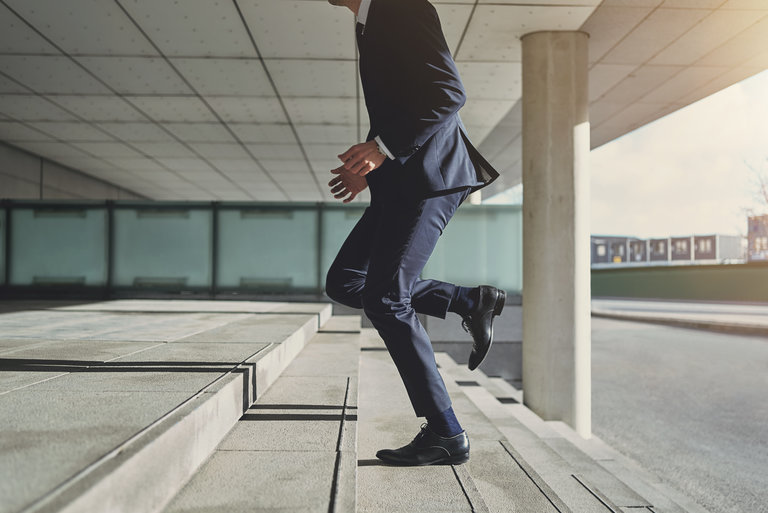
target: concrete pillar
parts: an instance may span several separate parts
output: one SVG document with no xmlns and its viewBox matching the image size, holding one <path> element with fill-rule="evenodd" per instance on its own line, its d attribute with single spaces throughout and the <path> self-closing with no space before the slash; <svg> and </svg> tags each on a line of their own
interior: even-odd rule
<svg viewBox="0 0 768 513">
<path fill-rule="evenodd" d="M 591 436 L 591 361 L 590 276 L 590 209 L 588 93 L 587 89 L 588 55 L 586 33 L 573 31 L 553 31 L 527 34 L 522 38 L 523 102 L 523 374 L 524 403 L 544 419 L 565 421 L 585 438 Z"/>
</svg>

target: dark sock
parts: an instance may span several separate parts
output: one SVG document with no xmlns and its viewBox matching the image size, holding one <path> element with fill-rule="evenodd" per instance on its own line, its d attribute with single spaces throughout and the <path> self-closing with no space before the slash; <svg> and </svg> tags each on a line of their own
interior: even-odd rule
<svg viewBox="0 0 768 513">
<path fill-rule="evenodd" d="M 451 437 L 460 434 L 463 430 L 454 413 L 451 406 L 447 410 L 431 416 L 426 417 L 429 428 L 438 435 L 444 437 Z"/>
<path fill-rule="evenodd" d="M 457 286 L 450 303 L 448 310 L 449 312 L 453 312 L 463 316 L 468 315 L 476 306 L 478 300 L 477 295 L 477 289 L 473 288 Z"/>
</svg>

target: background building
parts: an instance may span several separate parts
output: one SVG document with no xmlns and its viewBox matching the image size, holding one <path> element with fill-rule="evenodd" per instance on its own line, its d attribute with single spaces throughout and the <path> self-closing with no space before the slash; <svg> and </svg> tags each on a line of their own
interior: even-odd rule
<svg viewBox="0 0 768 513">
<path fill-rule="evenodd" d="M 592 267 L 610 266 L 618 264 L 635 265 L 649 265 L 721 263 L 736 263 L 744 261 L 743 236 L 712 234 L 645 239 L 622 236 L 591 236 Z M 750 242 L 750 247 L 763 247 L 763 255 L 768 255 L 768 216 L 764 216 L 763 224 L 750 222 L 750 226 L 762 227 L 761 235 L 756 235 L 756 243 Z"/>
<path fill-rule="evenodd" d="M 763 261 L 768 260 L 768 215 L 763 215 L 748 218 L 748 261 Z"/>
</svg>

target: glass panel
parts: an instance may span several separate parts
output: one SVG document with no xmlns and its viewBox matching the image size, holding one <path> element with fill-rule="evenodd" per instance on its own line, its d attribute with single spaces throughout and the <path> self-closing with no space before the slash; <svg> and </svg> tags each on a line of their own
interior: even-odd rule
<svg viewBox="0 0 768 513">
<path fill-rule="evenodd" d="M 324 208 L 323 213 L 322 227 L 323 239 L 321 242 L 321 247 L 322 263 L 321 263 L 323 286 L 324 288 L 325 275 L 333 262 L 339 250 L 349 234 L 360 218 L 365 210 L 365 207 L 344 207 Z"/>
<path fill-rule="evenodd" d="M 507 206 L 501 207 L 464 205 L 458 210 L 441 237 L 423 273 L 424 278 L 436 279 L 466 286 L 475 286 L 481 284 L 493 285 L 504 289 L 510 293 L 520 293 L 522 289 L 522 216 L 520 206 Z"/>
<path fill-rule="evenodd" d="M 152 287 L 177 289 L 187 287 L 211 287 L 212 246 L 212 211 L 207 209 L 157 208 L 123 209 L 117 208 L 114 213 L 114 285 L 122 287 Z"/>
<path fill-rule="evenodd" d="M 267 292 L 311 289 L 316 290 L 318 286 L 318 267 L 317 212 L 316 208 L 308 209 L 263 207 L 259 208 L 232 210 L 226 209 L 219 212 L 219 241 L 218 286 L 223 287 L 241 287 L 247 289 L 256 289 Z"/>
<path fill-rule="evenodd" d="M 107 272 L 106 211 L 102 209 L 21 208 L 13 210 L 11 237 L 11 270 L 10 285 L 79 285 L 102 286 L 106 284 Z"/>
<path fill-rule="evenodd" d="M 0 285 L 5 283 L 5 251 L 6 229 L 6 209 L 0 209 Z"/>
</svg>

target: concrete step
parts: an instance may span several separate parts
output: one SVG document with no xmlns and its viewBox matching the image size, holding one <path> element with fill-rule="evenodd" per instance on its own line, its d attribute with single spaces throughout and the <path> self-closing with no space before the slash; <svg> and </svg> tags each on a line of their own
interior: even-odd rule
<svg viewBox="0 0 768 513">
<path fill-rule="evenodd" d="M 317 511 L 328 512 L 354 512 L 356 503 L 357 439 L 357 408 L 360 335 L 360 317 L 332 317 L 263 396 L 251 406 L 206 462 L 166 509 L 164 513 L 201 512 Z"/>
<path fill-rule="evenodd" d="M 668 487 L 596 437 L 585 440 L 563 422 L 544 421 L 522 404 L 522 394 L 510 385 L 477 372 L 469 373 L 468 369 L 455 363 L 446 355 L 438 355 L 437 359 L 445 373 L 464 385 L 464 393 L 497 427 L 505 436 L 510 445 L 505 444 L 513 457 L 522 459 L 562 500 L 572 511 L 587 511 L 583 502 L 585 490 L 602 505 L 602 511 L 647 511 L 677 513 L 706 513 L 703 509 L 688 498 Z M 471 386 L 470 376 L 479 386 Z M 512 397 L 515 401 L 501 400 Z"/>
<path fill-rule="evenodd" d="M 156 511 L 164 506 L 214 449 L 254 400 L 262 395 L 329 317 L 330 305 L 310 304 L 264 304 L 245 302 L 145 301 L 107 303 L 0 315 L 0 418 L 0 440 L 0 512 L 96 511 L 125 512 Z"/>
<path fill-rule="evenodd" d="M 562 478 L 539 474 L 545 463 L 554 468 L 569 468 L 568 464 L 542 442 L 537 448 L 550 459 L 533 468 L 507 440 L 507 436 L 477 406 L 469 397 L 470 390 L 483 388 L 460 372 L 447 355 L 438 353 L 437 357 L 457 415 L 470 436 L 471 458 L 466 465 L 414 468 L 387 467 L 374 457 L 378 449 L 399 447 L 409 442 L 418 431 L 420 423 L 414 416 L 399 376 L 380 340 L 372 336 L 365 340 L 361 357 L 360 390 L 360 430 L 358 482 L 359 512 L 415 511 L 476 512 L 484 511 L 493 512 L 602 512 L 609 511 L 587 490 L 568 474 L 569 481 L 559 485 L 557 493 L 551 486 L 551 482 Z M 561 498 L 563 490 L 579 498 L 571 510 Z M 507 428 L 511 425 L 527 433 L 526 427 L 510 421 L 501 426 Z M 455 379 L 452 371 L 456 371 L 462 379 Z M 529 432 L 530 440 L 539 440 Z"/>
</svg>

